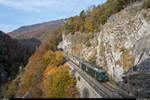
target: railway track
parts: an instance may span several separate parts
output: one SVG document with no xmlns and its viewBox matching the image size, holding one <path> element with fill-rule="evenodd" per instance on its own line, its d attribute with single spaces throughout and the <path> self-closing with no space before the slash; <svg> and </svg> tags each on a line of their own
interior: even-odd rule
<svg viewBox="0 0 150 100">
<path fill-rule="evenodd" d="M 101 82 L 98 81 L 97 80 L 93 79 L 94 78 L 89 75 L 86 72 L 82 72 L 85 73 L 88 76 L 88 78 L 92 80 L 93 83 L 95 81 L 95 83 L 98 83 L 98 84 L 95 84 L 96 90 L 98 88 L 100 89 L 100 91 L 102 91 L 106 95 L 106 97 L 112 98 L 112 97 L 115 97 L 115 96 L 113 96 L 114 93 L 116 93 L 115 88 L 113 88 L 112 86 L 109 85 L 109 88 L 108 88 L 108 85 L 107 82 L 106 83 L 103 83 L 103 85 L 101 84 Z M 80 66 L 73 62 L 72 60 L 70 60 L 72 63 L 78 67 Z M 117 97 L 121 97 L 121 96 L 117 95 Z M 86 79 L 87 79 L 87 78 Z M 105 84 L 105 85 L 104 84 Z"/>
<path fill-rule="evenodd" d="M 111 83 L 105 82 L 103 83 L 98 81 L 95 79 L 93 80 L 97 82 L 95 83 L 99 83 L 100 84 L 94 87 L 99 88 L 100 88 L 100 87 L 97 87 L 101 85 L 101 86 L 101 90 L 99 91 L 102 91 L 106 96 L 107 97 L 115 97 L 115 96 L 123 98 L 132 97 L 134 96 L 129 96 L 128 91 L 120 88 L 119 87 L 115 87 L 110 84 Z M 72 63 L 78 67 L 80 68 L 80 66 L 73 61 L 69 58 L 68 58 L 71 62 Z M 85 72 L 83 71 L 86 75 L 88 75 L 88 77 L 91 77 L 90 80 L 92 77 L 92 81 L 93 79 L 94 78 L 89 75 Z"/>
<path fill-rule="evenodd" d="M 105 93 L 107 92 L 101 89 L 94 83 L 90 80 L 89 81 L 88 77 L 85 77 L 87 76 L 83 74 L 85 73 L 81 73 L 81 71 L 77 69 L 76 70 L 84 79 L 85 80 L 88 82 L 90 86 L 91 86 L 96 90 L 98 94 L 105 98 L 109 98 L 110 96 L 109 97 L 108 93 Z M 72 64 L 70 65 L 74 64 L 75 66 L 75 64 L 71 62 Z"/>
<path fill-rule="evenodd" d="M 118 83 L 118 93 L 124 97 L 127 98 L 127 97 L 131 98 L 135 98 L 135 97 L 132 93 L 131 95 L 131 91 L 126 88 L 128 87 L 124 86 L 120 86 Z"/>
<path fill-rule="evenodd" d="M 105 87 L 107 87 L 110 91 L 114 91 L 115 89 L 115 88 L 107 84 L 109 83 L 105 82 L 105 83 L 100 82 L 99 83 Z M 76 65 L 76 66 L 80 68 L 79 65 L 78 65 L 71 60 L 70 61 Z M 90 75 L 90 77 L 91 77 L 91 76 Z M 97 81 L 97 80 L 96 79 L 96 81 Z"/>
<path fill-rule="evenodd" d="M 117 90 L 106 83 L 99 83 L 103 86 L 106 87 L 109 91 L 114 92 Z"/>
</svg>

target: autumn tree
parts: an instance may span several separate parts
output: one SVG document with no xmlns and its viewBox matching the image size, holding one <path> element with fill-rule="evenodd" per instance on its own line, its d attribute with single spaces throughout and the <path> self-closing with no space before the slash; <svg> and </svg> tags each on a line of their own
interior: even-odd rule
<svg viewBox="0 0 150 100">
<path fill-rule="evenodd" d="M 65 65 L 59 67 L 51 66 L 47 67 L 46 71 L 45 69 L 43 80 L 41 86 L 44 94 L 43 96 L 47 98 L 65 98 L 76 97 L 78 96 L 79 98 L 79 94 L 77 89 L 74 88 L 76 88 L 75 85 L 75 81 L 73 77 L 72 78 L 70 74 L 70 70 L 69 66 Z M 73 87 L 76 92 L 74 92 L 78 94 L 76 95 L 69 95 L 72 94 L 67 92 L 69 92 L 68 89 L 71 86 L 75 86 Z M 70 92 L 72 92 L 71 90 Z"/>
</svg>

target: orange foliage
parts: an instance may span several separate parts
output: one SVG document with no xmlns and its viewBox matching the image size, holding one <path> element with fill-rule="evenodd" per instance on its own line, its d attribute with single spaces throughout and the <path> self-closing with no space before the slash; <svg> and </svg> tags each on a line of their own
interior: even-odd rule
<svg viewBox="0 0 150 100">
<path fill-rule="evenodd" d="M 42 78 L 41 88 L 43 91 L 43 96 L 47 98 L 61 98 L 74 97 L 74 95 L 69 94 L 68 93 L 68 88 L 70 85 L 74 86 L 73 88 L 75 88 L 74 84 L 75 86 L 75 81 L 70 75 L 70 70 L 69 66 L 65 65 L 59 67 L 53 66 L 48 66 L 44 72 L 43 79 Z M 74 93 L 72 94 L 77 93 L 78 93 L 77 89 L 73 89 L 74 91 Z"/>
</svg>

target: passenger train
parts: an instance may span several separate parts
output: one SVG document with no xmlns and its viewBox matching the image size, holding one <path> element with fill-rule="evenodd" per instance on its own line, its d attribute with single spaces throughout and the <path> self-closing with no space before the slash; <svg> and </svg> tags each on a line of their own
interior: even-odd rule
<svg viewBox="0 0 150 100">
<path fill-rule="evenodd" d="M 101 67 L 98 67 L 92 64 L 88 63 L 88 62 L 81 59 L 75 56 L 71 56 L 73 57 L 70 57 L 70 60 L 77 64 L 78 66 L 79 64 L 79 66 L 82 70 L 86 72 L 91 76 L 95 78 L 97 80 L 101 82 L 109 81 L 108 80 L 108 75 L 106 71 Z"/>
</svg>

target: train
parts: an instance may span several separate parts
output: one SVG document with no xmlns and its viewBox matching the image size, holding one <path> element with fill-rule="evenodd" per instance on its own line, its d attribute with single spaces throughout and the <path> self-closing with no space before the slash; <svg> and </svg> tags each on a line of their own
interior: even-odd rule
<svg viewBox="0 0 150 100">
<path fill-rule="evenodd" d="M 77 64 L 80 68 L 91 76 L 95 78 L 97 80 L 101 82 L 105 82 L 109 80 L 107 72 L 101 67 L 99 67 L 89 63 L 89 62 L 83 60 L 75 56 L 71 56 L 73 57 L 69 57 L 70 60 Z"/>
</svg>

